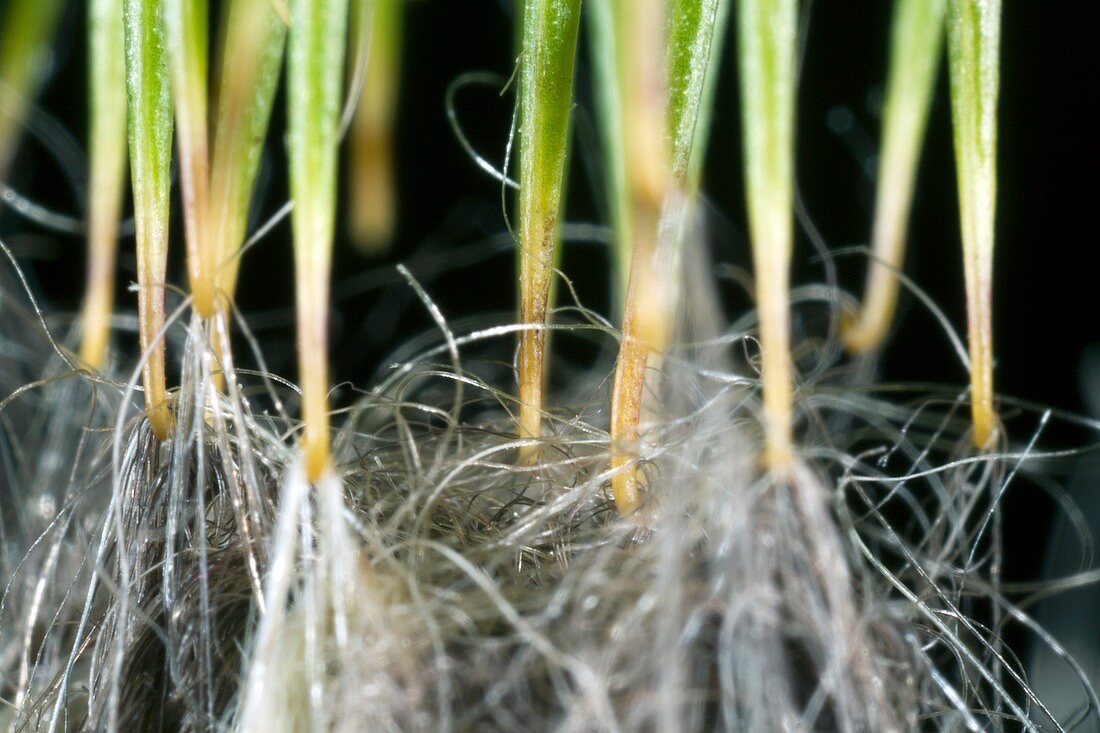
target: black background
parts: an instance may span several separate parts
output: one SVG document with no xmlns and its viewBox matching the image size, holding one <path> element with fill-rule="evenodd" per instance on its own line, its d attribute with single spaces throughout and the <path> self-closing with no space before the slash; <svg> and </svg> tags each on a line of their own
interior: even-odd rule
<svg viewBox="0 0 1100 733">
<path fill-rule="evenodd" d="M 1083 410 L 1076 373 L 1083 350 L 1100 339 L 1100 283 L 1096 281 L 1097 125 L 1091 110 L 1096 100 L 1098 6 L 1093 0 L 1005 0 L 1000 118 L 1000 156 L 994 313 L 997 390 L 1060 408 Z M 513 61 L 511 7 L 505 0 L 411 0 L 407 12 L 402 92 L 396 144 L 400 205 L 396 247 L 383 263 L 366 261 L 340 239 L 335 260 L 334 378 L 364 385 L 394 347 L 430 326 L 428 316 L 400 282 L 364 291 L 354 279 L 367 271 L 392 272 L 391 262 L 451 251 L 503 230 L 500 185 L 478 170 L 455 141 L 444 115 L 444 91 L 451 80 L 464 71 L 487 70 L 509 76 Z M 891 3 L 818 0 L 811 6 L 799 97 L 798 174 L 807 209 L 833 249 L 864 243 L 868 237 L 872 183 L 864 171 L 880 129 L 874 102 L 883 84 Z M 965 321 L 946 76 L 942 67 L 915 198 L 907 271 L 961 330 Z M 728 36 L 706 177 L 716 260 L 749 265 L 742 199 L 733 38 Z M 274 370 L 293 376 L 291 254 L 285 223 L 244 259 L 239 303 L 255 320 Z M 83 284 L 84 251 L 80 238 L 55 236 L 4 211 L 0 216 L 0 231 L 17 252 L 52 313 L 75 313 Z M 966 376 L 932 318 L 907 297 L 884 362 L 884 379 L 965 383 Z M 475 267 L 458 267 L 425 283 L 447 317 L 511 309 L 514 304 L 512 255 L 503 252 Z M 43 92 L 42 105 L 83 145 L 86 116 L 82 3 L 74 3 L 61 25 L 55 68 Z M 568 212 L 572 221 L 598 221 L 600 208 L 588 175 L 596 168 L 585 41 L 582 37 L 578 82 L 578 117 Z M 40 144 L 25 144 L 9 177 L 15 187 L 43 204 L 78 216 L 83 204 L 64 181 L 81 172 L 70 164 L 64 172 Z M 472 87 L 458 96 L 458 113 L 469 136 L 488 159 L 501 160 L 511 113 L 511 97 Z M 589 244 L 568 247 L 563 265 L 588 305 L 606 313 L 606 252 Z M 1040 510 L 1026 496 L 1008 504 L 1009 538 L 1015 526 L 1027 540 L 1009 555 L 1012 572 L 1031 574 L 1037 568 Z M 283 117 L 277 110 L 256 216 L 273 212 L 286 197 L 285 182 L 278 173 Z M 794 282 L 820 281 L 823 273 L 804 237 L 797 244 Z M 124 289 L 134 278 L 131 238 L 124 241 L 118 297 L 123 308 L 132 309 L 135 297 Z M 857 257 L 839 261 L 843 286 L 858 292 L 864 267 Z M 855 125 L 847 136 L 832 132 L 827 121 L 838 108 L 851 112 Z M 172 274 L 182 284 L 180 238 L 173 239 Z M 1050 443 L 1081 437 L 1053 432 Z"/>
</svg>

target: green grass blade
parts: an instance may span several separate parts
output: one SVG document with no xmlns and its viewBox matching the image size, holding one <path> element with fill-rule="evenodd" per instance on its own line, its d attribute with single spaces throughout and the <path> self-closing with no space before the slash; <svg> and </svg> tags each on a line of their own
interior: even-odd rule
<svg viewBox="0 0 1100 733">
<path fill-rule="evenodd" d="M 697 190 L 709 131 L 710 116 L 718 75 L 710 71 L 718 68 L 730 4 L 728 0 L 669 0 L 668 5 L 668 38 L 659 45 L 668 48 L 669 122 L 673 175 L 692 197 Z M 624 41 L 635 6 L 623 0 L 593 0 L 586 5 L 597 104 L 612 226 L 615 233 L 614 250 L 618 288 L 623 293 L 629 276 L 633 249 L 624 120 L 631 103 L 625 97 L 627 86 L 625 76 L 636 63 L 624 56 Z"/>
<path fill-rule="evenodd" d="M 790 351 L 789 274 L 793 235 L 793 177 L 797 0 L 738 0 L 738 35 L 745 184 L 755 272 L 760 329 L 765 465 L 782 475 L 789 471 L 793 458 L 791 431 L 793 375 Z"/>
<path fill-rule="evenodd" d="M 285 51 L 286 25 L 275 11 L 270 0 L 234 0 L 225 9 L 216 98 L 216 117 L 210 173 L 211 199 L 211 236 L 218 263 L 217 284 L 219 295 L 226 299 L 218 304 L 226 308 L 234 296 L 240 263 L 239 250 L 245 238 L 253 189 L 267 133 Z"/>
<path fill-rule="evenodd" d="M 730 8 L 730 0 L 669 0 L 668 63 L 668 136 L 671 142 L 670 157 L 671 194 L 665 198 L 660 227 L 662 233 L 655 259 L 664 271 L 655 275 L 654 280 L 662 284 L 663 297 L 645 295 L 644 300 L 659 306 L 650 313 L 651 324 L 643 329 L 657 353 L 664 351 L 675 313 L 675 305 L 680 302 L 682 249 L 687 241 L 696 239 L 695 229 L 699 222 L 697 202 L 709 134 L 714 95 L 718 79 L 722 45 Z"/>
<path fill-rule="evenodd" d="M 165 321 L 164 290 L 168 237 L 170 171 L 173 124 L 164 27 L 159 0 L 124 0 L 128 132 L 136 231 L 138 273 L 139 337 L 146 360 L 143 371 L 146 404 L 152 429 L 158 438 L 165 439 L 169 435 L 171 419 L 168 408 L 165 378 L 165 352 L 163 339 L 153 345 Z"/>
<path fill-rule="evenodd" d="M 353 241 L 364 254 L 375 255 L 385 251 L 392 240 L 396 206 L 392 162 L 393 132 L 401 64 L 401 41 L 403 10 L 406 0 L 374 0 L 373 17 L 368 25 L 370 37 L 365 79 L 351 132 L 349 232 Z"/>
<path fill-rule="evenodd" d="M 83 307 L 81 357 L 85 363 L 97 369 L 102 367 L 107 354 L 114 297 L 118 230 L 126 162 L 126 78 L 122 5 L 116 0 L 90 0 L 88 7 L 88 80 L 90 93 L 89 122 L 90 179 L 88 217 L 88 244 L 89 258 L 86 293 Z"/>
<path fill-rule="evenodd" d="M 208 0 L 164 0 L 166 35 L 175 104 L 177 136 L 180 161 L 180 176 L 187 247 L 187 262 L 194 309 L 204 318 L 214 314 L 217 258 L 210 236 L 209 152 L 208 113 Z"/>
<path fill-rule="evenodd" d="M 721 35 L 728 12 L 727 0 L 592 0 L 587 8 L 592 31 L 592 53 L 608 177 L 619 281 L 628 284 L 623 312 L 623 332 L 611 399 L 612 488 L 619 511 L 627 515 L 639 505 L 640 497 L 632 464 L 648 360 L 665 349 L 677 287 L 679 252 L 691 208 L 689 202 L 697 191 L 715 82 L 710 63 L 719 55 L 713 40 Z"/>
<path fill-rule="evenodd" d="M 595 98 L 600 132 L 610 217 L 614 238 L 613 252 L 616 272 L 615 287 L 619 294 L 615 299 L 616 308 L 621 307 L 629 278 L 633 239 L 630 230 L 630 202 L 627 180 L 625 141 L 623 130 L 624 103 L 620 67 L 622 10 L 620 0 L 589 0 L 586 4 L 587 29 L 590 42 L 590 56 L 592 61 Z"/>
<path fill-rule="evenodd" d="M 869 265 L 867 282 L 862 309 L 853 320 L 844 320 L 842 335 L 849 352 L 860 353 L 878 348 L 886 337 L 896 306 L 898 282 L 895 272 L 901 268 L 905 251 L 907 227 L 918 160 L 943 46 L 945 0 L 897 0 L 892 24 L 890 57 L 883 117 L 883 135 L 877 182 L 875 215 L 872 236 L 873 261 Z"/>
<path fill-rule="evenodd" d="M 288 100 L 290 188 L 295 207 L 292 220 L 297 287 L 298 348 L 307 478 L 317 482 L 329 465 L 328 356 L 327 338 L 331 257 L 334 227 L 339 116 L 341 112 L 342 73 L 345 67 L 348 0 L 292 0 L 288 50 Z"/>
<path fill-rule="evenodd" d="M 520 323 L 542 326 L 546 323 L 552 268 L 555 256 L 571 117 L 573 80 L 581 0 L 526 0 L 524 11 L 522 66 L 520 74 L 520 204 L 519 219 Z M 519 365 L 520 436 L 536 437 L 540 434 L 543 386 L 545 377 L 545 331 L 525 330 L 520 335 Z"/>
<path fill-rule="evenodd" d="M 669 0 L 669 115 L 672 146 L 672 169 L 675 180 L 693 198 L 698 189 L 707 145 L 714 95 L 717 84 L 723 37 L 729 14 L 730 0 Z"/>
<path fill-rule="evenodd" d="M 611 394 L 611 445 L 612 489 L 618 510 L 624 515 L 632 513 L 640 504 L 639 486 L 632 465 L 641 409 L 647 362 L 652 351 L 662 349 L 668 312 L 671 279 L 661 255 L 661 217 L 675 190 L 669 143 L 669 91 L 667 57 L 660 49 L 666 48 L 669 4 L 663 0 L 649 0 L 635 5 L 620 4 L 616 12 L 623 132 L 631 255 L 631 265 L 622 325 L 622 335 Z"/>
<path fill-rule="evenodd" d="M 967 300 L 973 425 L 973 442 L 979 448 L 987 447 L 994 434 L 997 419 L 993 407 L 992 302 L 992 267 L 996 202 L 997 110 L 999 69 L 1001 2 L 997 0 L 950 0 L 948 6 L 948 57 Z"/>
<path fill-rule="evenodd" d="M 35 95 L 48 59 L 47 47 L 53 36 L 64 0 L 12 0 L 0 18 L 0 180 L 4 180 L 16 147 L 30 102 Z"/>
</svg>

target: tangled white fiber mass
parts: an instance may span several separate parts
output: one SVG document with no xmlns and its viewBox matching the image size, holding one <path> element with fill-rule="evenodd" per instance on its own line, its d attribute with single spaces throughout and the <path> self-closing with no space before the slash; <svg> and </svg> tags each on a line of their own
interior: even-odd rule
<svg viewBox="0 0 1100 733">
<path fill-rule="evenodd" d="M 801 457 L 789 481 L 761 472 L 757 462 L 760 434 L 753 315 L 723 326 L 710 296 L 693 289 L 677 342 L 650 381 L 652 403 L 640 446 L 647 502 L 641 514 L 621 519 L 610 500 L 606 389 L 618 333 L 577 302 L 555 314 L 555 339 L 583 339 L 604 350 L 596 367 L 580 367 L 551 414 L 537 465 L 517 465 L 508 356 L 517 325 L 453 329 L 408 272 L 404 273 L 443 334 L 401 362 L 346 410 L 335 443 L 335 473 L 308 485 L 294 450 L 293 385 L 269 373 L 216 362 L 209 342 L 228 323 L 172 322 L 163 336 L 183 354 L 173 439 L 158 445 L 136 407 L 134 378 L 113 379 L 76 370 L 9 269 L 0 292 L 4 592 L 0 604 L 1 720 L 12 730 L 468 731 L 738 731 L 1071 730 L 1076 720 L 1054 722 L 1004 637 L 1009 627 L 1023 627 L 1074 664 L 1000 587 L 999 502 L 1010 485 L 1046 486 L 1036 440 L 1051 415 L 1016 405 L 1020 424 L 1037 416 L 1029 441 L 990 455 L 968 449 L 965 396 L 933 387 L 873 387 L 840 361 L 834 338 L 802 332 L 798 402 Z M 803 324 L 836 320 L 836 290 L 817 286 L 793 293 Z M 1081 673 L 1078 721 L 1097 714 L 1096 697 Z"/>
</svg>

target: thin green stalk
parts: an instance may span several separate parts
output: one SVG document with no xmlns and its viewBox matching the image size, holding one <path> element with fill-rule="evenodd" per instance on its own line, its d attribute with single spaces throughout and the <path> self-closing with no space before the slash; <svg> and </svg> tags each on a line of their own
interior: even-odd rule
<svg viewBox="0 0 1100 733">
<path fill-rule="evenodd" d="M 36 94 L 48 59 L 47 48 L 53 37 L 60 11 L 64 4 L 63 0 L 12 0 L 0 20 L 0 180 L 5 180 L 30 103 Z"/>
<path fill-rule="evenodd" d="M 875 215 L 872 236 L 873 261 L 868 265 L 868 276 L 862 308 L 854 318 L 845 318 L 842 334 L 847 349 L 856 354 L 879 348 L 886 336 L 895 310 L 898 291 L 897 271 L 901 269 L 906 243 L 906 233 L 918 160 L 942 51 L 945 0 L 897 0 L 891 35 L 891 48 L 883 120 L 883 138 L 877 182 Z"/>
<path fill-rule="evenodd" d="M 988 448 L 994 435 L 997 421 L 993 403 L 992 304 L 992 268 L 996 203 L 997 105 L 999 86 L 999 65 L 1001 0 L 949 0 L 947 26 L 949 69 L 967 301 L 974 446 Z"/>
<path fill-rule="evenodd" d="M 698 189 L 708 140 L 711 114 L 718 75 L 710 70 L 719 68 L 722 47 L 721 40 L 727 24 L 730 6 L 729 0 L 668 0 L 669 97 L 668 104 L 673 176 L 693 199 Z M 632 63 L 623 53 L 624 38 L 634 4 L 620 0 L 593 0 L 586 5 L 598 114 L 614 241 L 618 288 L 624 290 L 629 277 L 634 240 L 630 226 L 630 200 L 627 169 L 626 137 L 623 130 L 624 118 L 631 103 L 624 97 L 629 86 L 623 80 Z"/>
<path fill-rule="evenodd" d="M 143 371 L 146 408 L 153 432 L 161 440 L 168 438 L 171 422 L 166 388 L 164 340 L 157 338 L 165 323 L 164 290 L 168 235 L 170 172 L 173 124 L 164 27 L 159 0 L 125 0 L 124 13 L 128 131 L 136 231 L 138 275 L 139 340 L 146 359 Z"/>
<path fill-rule="evenodd" d="M 392 240 L 396 208 L 392 154 L 393 144 L 393 129 L 400 76 L 402 19 L 405 0 L 374 0 L 372 21 L 368 24 L 370 37 L 365 81 L 351 130 L 351 144 L 349 232 L 353 241 L 364 254 L 375 255 L 385 251 Z"/>
<path fill-rule="evenodd" d="M 669 87 L 665 55 L 660 52 L 667 40 L 668 3 L 664 0 L 644 0 L 629 7 L 620 5 L 616 11 L 619 59 L 619 81 L 623 95 L 622 124 L 629 221 L 632 254 L 620 347 L 611 395 L 611 466 L 614 470 L 611 488 L 620 513 L 626 515 L 638 508 L 641 498 L 632 463 L 641 411 L 647 361 L 652 350 L 662 348 L 670 287 L 669 274 L 662 265 L 660 235 L 662 212 L 675 190 L 667 134 L 669 127 Z"/>
<path fill-rule="evenodd" d="M 295 254 L 300 385 L 302 391 L 303 441 L 307 479 L 317 482 L 329 467 L 328 348 L 327 338 L 331 257 L 334 229 L 339 115 L 341 111 L 342 74 L 345 64 L 348 0 L 292 0 L 290 5 L 291 21 L 288 44 L 288 98 L 290 189 L 295 206 L 292 221 Z"/>
<path fill-rule="evenodd" d="M 793 237 L 793 173 L 797 0 L 738 0 L 742 124 L 746 195 L 754 262 L 760 330 L 765 466 L 782 476 L 788 474 L 793 462 L 792 432 L 793 369 L 790 351 L 789 272 Z"/>
<path fill-rule="evenodd" d="M 208 15 L 208 0 L 164 0 L 166 35 L 175 104 L 177 133 L 180 161 L 180 174 L 187 247 L 187 263 L 194 308 L 204 319 L 214 315 L 217 259 L 217 252 L 210 237 L 210 171 L 207 99 Z"/>
<path fill-rule="evenodd" d="M 87 235 L 89 258 L 82 322 L 81 360 L 96 369 L 103 367 L 107 355 L 114 298 L 118 229 L 126 162 L 126 77 L 122 5 L 116 0 L 90 0 L 88 7 L 88 80 L 90 93 L 89 122 L 90 179 Z"/>
<path fill-rule="evenodd" d="M 645 234 L 635 227 L 634 246 L 650 263 L 650 285 L 639 290 L 637 304 L 626 308 L 635 312 L 641 334 L 655 355 L 664 353 L 679 299 L 681 251 L 687 239 L 694 236 L 695 212 L 717 76 L 718 49 L 729 11 L 729 0 L 648 0 L 658 5 L 666 4 L 667 36 L 656 32 L 654 42 L 667 51 L 663 54 L 654 54 L 637 29 L 631 32 L 636 41 L 622 44 L 625 48 L 633 48 L 630 59 L 624 59 L 627 79 L 635 78 L 634 86 L 663 90 L 663 95 L 653 92 L 646 106 L 650 107 L 655 131 L 660 120 L 664 128 L 652 134 L 654 144 L 647 153 L 636 149 L 629 156 L 630 199 L 636 222 L 643 208 L 654 205 L 657 216 L 645 228 L 652 230 Z M 659 156 L 663 158 L 658 166 L 664 179 L 662 201 L 645 202 L 645 192 L 653 186 L 639 184 L 639 177 L 656 173 Z M 628 102 L 626 127 L 640 131 L 636 121 L 647 116 L 638 105 L 642 94 L 634 92 L 635 101 Z M 638 70 L 667 60 L 667 70 L 663 76 L 657 66 L 650 66 L 645 83 Z M 659 137 L 668 142 L 664 151 L 655 144 Z M 637 247 L 642 240 L 653 243 L 649 249 Z M 635 146 L 636 134 L 632 133 L 625 136 Z M 638 16 L 637 8 L 627 15 Z M 647 56 L 655 61 L 643 61 Z"/>
<path fill-rule="evenodd" d="M 625 301 L 625 292 L 629 278 L 633 240 L 630 231 L 630 201 L 627 183 L 627 160 L 623 128 L 624 116 L 623 86 L 621 80 L 622 9 L 620 0 L 589 0 L 586 4 L 586 12 L 594 81 L 596 107 L 599 125 L 611 224 L 614 235 L 613 253 L 615 270 L 616 309 Z"/>
<path fill-rule="evenodd" d="M 519 383 L 519 431 L 521 438 L 540 436 L 545 372 L 545 335 L 552 268 L 555 256 L 571 117 L 573 79 L 580 11 L 580 0 L 525 0 L 520 90 L 520 192 L 519 237 L 520 323 L 535 327 L 521 332 L 518 361 Z M 521 460 L 530 461 L 537 451 L 529 449 L 521 451 Z"/>
<path fill-rule="evenodd" d="M 727 25 L 731 0 L 669 0 L 669 112 L 672 147 L 672 171 L 678 186 L 686 191 L 690 199 L 697 197 L 709 135 L 714 96 L 718 81 L 723 37 Z"/>
<path fill-rule="evenodd" d="M 603 124 L 612 169 L 610 177 L 617 251 L 631 262 L 624 309 L 623 334 L 612 391 L 611 433 L 613 478 L 612 489 L 620 512 L 631 513 L 641 502 L 637 478 L 632 470 L 647 364 L 664 352 L 678 295 L 680 250 L 687 236 L 698 186 L 715 81 L 710 67 L 717 54 L 713 40 L 722 33 L 729 6 L 725 0 L 648 0 L 636 4 L 618 0 L 597 0 L 590 15 L 602 29 L 594 46 L 600 71 L 597 77 L 603 114 L 615 116 Z"/>
<path fill-rule="evenodd" d="M 244 241 L 253 189 L 267 133 L 275 94 L 281 71 L 286 41 L 286 25 L 275 11 L 270 0 L 233 0 L 225 9 L 216 98 L 216 116 L 210 173 L 212 245 L 217 253 L 218 268 L 216 281 L 219 294 L 219 308 L 225 311 L 234 296 L 240 263 L 239 250 Z"/>
</svg>

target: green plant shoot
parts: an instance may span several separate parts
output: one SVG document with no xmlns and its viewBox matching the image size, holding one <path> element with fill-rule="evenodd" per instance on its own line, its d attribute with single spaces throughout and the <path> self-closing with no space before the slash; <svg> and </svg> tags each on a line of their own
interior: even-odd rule
<svg viewBox="0 0 1100 733">
<path fill-rule="evenodd" d="M 625 300 L 625 289 L 628 282 L 631 262 L 630 209 L 629 195 L 626 180 L 626 156 L 623 130 L 624 102 L 621 81 L 621 58 L 622 12 L 620 0 L 590 0 L 586 4 L 596 106 L 600 133 L 610 218 L 614 237 L 613 251 L 615 270 L 616 300 Z"/>
<path fill-rule="evenodd" d="M 710 65 L 716 53 L 713 40 L 720 35 L 729 9 L 725 0 L 650 0 L 635 4 L 603 0 L 592 16 L 605 25 L 611 20 L 598 42 L 615 50 L 615 86 L 601 88 L 601 96 L 618 98 L 601 108 L 620 117 L 605 124 L 605 139 L 616 149 L 608 158 L 622 167 L 610 174 L 613 201 L 625 209 L 614 216 L 618 252 L 630 253 L 631 267 L 624 311 L 623 336 L 612 391 L 611 441 L 613 470 L 612 489 L 619 511 L 630 514 L 640 503 L 640 491 L 632 465 L 641 415 L 646 370 L 649 360 L 666 348 L 674 306 L 678 300 L 680 249 L 689 233 L 709 118 L 700 112 L 711 104 L 714 83 Z"/>
<path fill-rule="evenodd" d="M 656 50 L 665 48 L 668 4 L 663 0 L 644 0 L 627 7 L 620 5 L 617 11 L 618 49 L 620 54 L 619 77 L 623 93 L 622 124 L 629 224 L 632 254 L 619 354 L 612 388 L 611 417 L 612 468 L 617 470 L 612 479 L 612 492 L 620 513 L 631 514 L 640 504 L 640 494 L 631 463 L 637 435 L 648 356 L 652 350 L 662 348 L 663 334 L 658 333 L 667 313 L 670 290 L 669 269 L 662 266 L 661 225 L 662 213 L 674 192 L 667 133 L 669 128 L 669 88 L 664 55 Z"/>
<path fill-rule="evenodd" d="M 672 152 L 672 171 L 678 186 L 686 191 L 690 201 L 694 202 L 699 190 L 701 175 L 709 137 L 711 116 L 722 50 L 722 40 L 728 21 L 730 0 L 669 0 L 669 111 Z"/>
<path fill-rule="evenodd" d="M 861 310 L 853 317 L 846 316 L 842 326 L 842 335 L 846 348 L 853 353 L 862 353 L 878 348 L 884 342 L 895 310 L 899 285 L 896 272 L 901 269 L 906 245 L 906 234 L 919 155 L 942 51 L 945 0 L 897 0 L 892 24 L 890 57 L 883 114 L 883 135 L 876 189 L 876 202 L 872 235 L 873 260 L 869 263 L 866 288 Z"/>
<path fill-rule="evenodd" d="M 761 370 L 763 401 L 764 457 L 767 468 L 785 477 L 793 462 L 792 429 L 793 371 L 790 344 L 789 272 L 793 241 L 793 171 L 797 0 L 740 0 L 738 4 L 742 127 L 746 195 L 756 281 L 757 304 L 760 321 Z"/>
<path fill-rule="evenodd" d="M 988 447 L 994 435 L 997 419 L 993 406 L 992 301 L 992 268 L 996 203 L 997 113 L 1001 0 L 949 0 L 947 27 L 949 70 L 967 302 L 973 430 L 973 444 L 980 449 Z"/>
<path fill-rule="evenodd" d="M 349 233 L 353 241 L 365 255 L 378 254 L 387 250 L 393 236 L 396 207 L 393 160 L 393 132 L 400 75 L 402 19 L 405 0 L 374 0 L 365 81 L 350 134 L 351 158 L 349 177 L 351 203 L 349 207 Z"/>
<path fill-rule="evenodd" d="M 216 283 L 219 293 L 219 307 L 224 310 L 233 299 L 240 263 L 239 250 L 245 238 L 252 193 L 265 141 L 285 51 L 286 25 L 268 0 L 233 0 L 225 9 L 217 78 L 216 109 L 210 177 L 211 205 L 211 236 L 218 263 Z"/>
<path fill-rule="evenodd" d="M 146 408 L 153 432 L 161 440 L 168 438 L 171 423 L 165 377 L 165 351 L 163 338 L 157 339 L 165 323 L 164 293 L 168 235 L 170 174 L 173 122 L 164 27 L 159 0 L 125 0 L 124 14 L 128 132 L 135 219 L 138 273 L 139 339 L 146 359 L 143 370 Z"/>
<path fill-rule="evenodd" d="M 35 96 L 49 57 L 48 51 L 61 9 L 64 4 L 62 0 L 12 0 L 4 12 L 0 26 L 0 180 L 4 180 L 13 156 L 31 99 Z"/>
<path fill-rule="evenodd" d="M 329 467 L 328 352 L 327 338 L 331 259 L 335 217 L 337 156 L 339 141 L 339 120 L 346 44 L 348 0 L 292 0 L 290 4 L 291 21 L 288 44 L 288 99 L 290 188 L 294 204 L 292 227 L 294 240 L 299 364 L 304 430 L 303 442 L 307 480 L 317 482 Z"/>
<path fill-rule="evenodd" d="M 669 97 L 668 101 L 674 177 L 684 185 L 692 199 L 697 191 L 709 133 L 710 116 L 718 75 L 710 70 L 718 68 L 722 49 L 721 39 L 728 20 L 730 0 L 671 0 L 668 4 Z M 630 202 L 623 126 L 625 112 L 631 103 L 624 98 L 629 86 L 624 83 L 623 73 L 629 73 L 629 60 L 623 56 L 622 45 L 632 4 L 623 0 L 592 0 L 587 6 L 596 98 L 614 241 L 617 283 L 621 294 L 629 278 L 633 240 L 630 231 Z"/>
<path fill-rule="evenodd" d="M 184 219 L 187 247 L 187 263 L 194 308 L 204 319 L 214 315 L 217 257 L 210 235 L 210 170 L 208 120 L 208 7 L 207 0 L 164 0 L 167 39 L 175 105 Z"/>
<path fill-rule="evenodd" d="M 88 257 L 86 292 L 83 309 L 80 357 L 89 366 L 98 369 L 105 363 L 109 342 L 111 317 L 114 305 L 115 273 L 118 238 L 118 226 L 125 175 L 126 155 L 126 77 L 122 5 L 116 0 L 90 0 L 88 7 L 88 52 L 90 181 L 87 229 Z"/>
<path fill-rule="evenodd" d="M 546 361 L 545 353 L 548 304 L 562 200 L 563 179 L 568 149 L 573 80 L 581 0 L 527 0 L 524 8 L 520 89 L 519 304 L 519 322 L 530 328 L 521 331 L 518 360 L 519 404 L 519 437 L 534 438 L 540 436 Z M 521 451 L 521 460 L 530 461 L 538 451 L 528 449 Z"/>
</svg>

